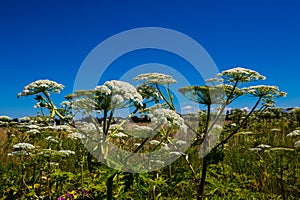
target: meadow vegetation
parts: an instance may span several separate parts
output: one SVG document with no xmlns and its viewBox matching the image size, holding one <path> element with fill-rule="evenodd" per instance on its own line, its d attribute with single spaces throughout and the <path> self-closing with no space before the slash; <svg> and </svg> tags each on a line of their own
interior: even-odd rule
<svg viewBox="0 0 300 200">
<path fill-rule="evenodd" d="M 177 82 L 172 76 L 158 73 L 141 74 L 134 79 L 140 83 L 136 86 L 117 80 L 108 81 L 92 90 L 82 90 L 66 96 L 64 101 L 56 105 L 54 99 L 65 86 L 50 80 L 38 80 L 26 86 L 17 96 L 33 96 L 37 102 L 34 106 L 38 111 L 39 115 L 15 119 L 0 115 L 0 199 L 56 199 L 60 200 L 71 199 L 200 199 L 300 199 L 300 108 L 295 108 L 288 111 L 275 106 L 276 99 L 287 95 L 276 86 L 252 85 L 258 80 L 265 80 L 264 76 L 252 70 L 239 67 L 226 70 L 206 81 L 205 85 L 186 86 L 177 90 L 188 100 L 198 104 L 205 108 L 194 113 L 180 113 L 176 107 L 170 85 Z M 226 112 L 226 108 L 234 101 L 238 101 L 242 95 L 253 99 L 253 108 L 246 110 L 236 108 Z M 114 116 L 117 111 L 128 107 L 130 113 L 121 119 Z M 134 116 L 148 120 L 136 123 L 131 120 Z"/>
</svg>

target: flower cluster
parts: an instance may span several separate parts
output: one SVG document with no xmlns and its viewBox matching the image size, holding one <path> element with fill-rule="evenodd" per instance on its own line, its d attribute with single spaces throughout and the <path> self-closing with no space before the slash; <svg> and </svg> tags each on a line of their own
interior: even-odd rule
<svg viewBox="0 0 300 200">
<path fill-rule="evenodd" d="M 111 80 L 113 81 L 108 81 L 103 84 L 105 85 L 95 87 L 95 91 L 105 96 L 110 95 L 111 99 L 112 106 L 119 108 L 128 106 L 128 104 L 132 102 L 140 104 L 142 104 L 143 99 L 141 95 L 139 94 L 134 86 L 126 82 L 115 80 Z"/>
<path fill-rule="evenodd" d="M 67 155 L 67 156 L 71 154 L 75 154 L 75 152 L 70 150 L 59 150 L 59 152 Z"/>
<path fill-rule="evenodd" d="M 259 80 L 265 80 L 265 76 L 260 75 L 259 73 L 253 70 L 247 69 L 241 67 L 238 67 L 222 71 L 221 73 L 217 74 L 217 77 L 222 78 L 226 81 L 230 83 L 239 82 L 247 82 Z"/>
<path fill-rule="evenodd" d="M 280 89 L 276 86 L 260 85 L 256 85 L 258 86 L 251 86 L 247 88 L 243 88 L 242 90 L 246 93 L 253 96 L 258 97 L 262 97 L 264 99 L 271 99 L 277 97 L 285 97 L 286 95 L 286 93 L 279 90 Z"/>
<path fill-rule="evenodd" d="M 164 85 L 174 83 L 176 83 L 176 81 L 172 76 L 164 74 L 158 73 L 147 73 L 145 74 L 141 74 L 134 78 L 134 80 L 139 81 L 143 81 L 149 84 L 160 84 Z"/>
<path fill-rule="evenodd" d="M 151 112 L 149 114 L 150 120 L 151 118 L 151 123 L 159 124 L 162 125 L 166 124 L 168 127 L 169 128 L 175 128 L 185 132 L 187 131 L 187 127 L 185 123 L 184 124 L 184 119 L 179 116 L 175 111 L 167 109 L 154 109 L 156 110 L 151 110 Z"/>
<path fill-rule="evenodd" d="M 49 136 L 44 139 L 52 142 L 57 143 L 58 143 L 58 139 L 57 141 L 56 138 L 52 136 Z"/>
<path fill-rule="evenodd" d="M 271 148 L 271 146 L 266 144 L 261 144 L 256 147 L 260 148 L 265 149 L 267 148 Z"/>
<path fill-rule="evenodd" d="M 13 148 L 16 149 L 35 149 L 35 148 L 32 144 L 26 143 L 20 143 L 13 145 Z"/>
<path fill-rule="evenodd" d="M 44 92 L 46 91 L 52 93 L 50 92 L 56 93 L 60 93 L 60 91 L 65 87 L 61 84 L 56 83 L 58 82 L 47 80 L 47 79 L 45 80 L 39 80 L 35 81 L 24 87 L 23 91 L 18 94 L 18 97 L 25 96 L 27 96 L 40 93 L 40 92 Z"/>
<path fill-rule="evenodd" d="M 27 131 L 26 132 L 26 133 L 36 135 L 34 134 L 39 134 L 40 132 L 40 131 L 36 129 L 32 129 Z"/>
<path fill-rule="evenodd" d="M 286 137 L 289 137 L 300 136 L 300 130 L 297 130 L 297 129 L 293 131 L 286 135 Z"/>
<path fill-rule="evenodd" d="M 78 139 L 84 139 L 87 137 L 83 134 L 78 132 L 75 132 L 70 134 L 66 137 L 77 140 Z"/>
<path fill-rule="evenodd" d="M 0 116 L 0 121 L 5 121 L 3 122 L 10 121 L 13 119 L 11 117 L 7 116 Z"/>
</svg>

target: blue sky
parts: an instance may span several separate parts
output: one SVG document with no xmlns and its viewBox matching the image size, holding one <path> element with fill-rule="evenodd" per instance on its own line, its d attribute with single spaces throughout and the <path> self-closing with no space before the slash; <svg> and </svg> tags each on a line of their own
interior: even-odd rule
<svg viewBox="0 0 300 200">
<path fill-rule="evenodd" d="M 277 105 L 283 107 L 300 106 L 299 80 L 300 70 L 300 2 L 296 0 L 250 1 L 225 1 L 207 0 L 183 1 L 169 0 L 159 1 L 155 0 L 101 1 L 30 1 L 2 0 L 0 4 L 0 62 L 1 70 L 0 87 L 1 91 L 0 106 L 0 115 L 8 115 L 14 117 L 18 117 L 35 114 L 33 97 L 17 99 L 17 95 L 28 83 L 40 79 L 50 79 L 66 85 L 61 95 L 52 95 L 57 103 L 63 100 L 63 96 L 72 92 L 74 81 L 78 70 L 86 57 L 99 43 L 116 34 L 129 29 L 144 27 L 162 27 L 175 30 L 185 34 L 194 39 L 205 48 L 221 71 L 236 66 L 243 66 L 257 71 L 268 78 L 263 84 L 277 85 L 289 94 L 286 98 L 278 100 Z M 130 67 L 151 62 L 159 62 L 171 66 L 179 63 L 174 56 L 169 58 L 165 53 L 144 51 L 133 56 L 115 61 Z M 251 107 L 251 103 L 245 100 L 238 105 Z M 107 79 L 114 79 L 111 75 L 119 71 L 115 70 L 107 74 Z M 182 70 L 187 66 L 176 66 Z"/>
</svg>

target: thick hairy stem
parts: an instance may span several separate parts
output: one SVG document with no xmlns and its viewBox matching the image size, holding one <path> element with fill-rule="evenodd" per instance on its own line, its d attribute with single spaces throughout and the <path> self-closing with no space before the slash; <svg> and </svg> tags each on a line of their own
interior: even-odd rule
<svg viewBox="0 0 300 200">
<path fill-rule="evenodd" d="M 43 90 L 43 93 L 47 99 L 50 105 L 52 110 L 50 111 L 51 115 L 50 113 L 50 118 L 53 118 L 56 113 L 60 118 L 60 119 L 64 119 L 64 116 L 63 116 L 58 112 L 56 107 L 54 103 L 52 101 L 50 97 L 45 90 L 44 92 Z"/>
<path fill-rule="evenodd" d="M 114 110 L 112 107 L 110 114 L 107 125 L 106 129 L 107 133 L 104 135 L 108 135 L 108 131 L 113 117 L 114 111 Z"/>
<path fill-rule="evenodd" d="M 112 200 L 113 198 L 113 180 L 116 175 L 117 175 L 117 171 L 116 170 L 113 174 L 108 177 L 106 185 L 107 185 L 107 200 Z"/>
<path fill-rule="evenodd" d="M 205 128 L 205 132 L 204 130 L 205 137 L 208 133 L 208 129 L 210 120 L 211 106 L 209 103 L 207 106 L 207 114 Z"/>
<path fill-rule="evenodd" d="M 206 158 L 208 157 L 204 157 L 203 159 L 202 168 L 201 179 L 199 187 L 197 189 L 197 200 L 202 200 L 204 196 L 202 195 L 204 195 L 204 191 L 206 176 L 208 164 L 207 160 Z"/>
<path fill-rule="evenodd" d="M 107 124 L 106 126 L 107 116 L 107 112 L 108 112 L 106 108 L 104 110 L 103 123 L 103 132 L 105 136 L 107 132 L 106 133 L 107 129 L 106 131 Z"/>
</svg>

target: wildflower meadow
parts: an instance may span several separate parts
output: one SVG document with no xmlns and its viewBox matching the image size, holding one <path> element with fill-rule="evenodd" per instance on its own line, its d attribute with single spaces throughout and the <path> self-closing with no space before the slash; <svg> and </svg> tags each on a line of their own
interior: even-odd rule
<svg viewBox="0 0 300 200">
<path fill-rule="evenodd" d="M 263 82 L 264 76 L 253 70 L 239 67 L 223 71 L 210 79 L 206 80 L 206 84 L 181 87 L 176 89 L 186 101 L 193 103 L 200 108 L 193 112 L 181 112 L 171 87 L 177 82 L 170 74 L 152 73 L 141 74 L 135 77 L 132 83 L 116 80 L 110 80 L 89 90 L 77 90 L 66 96 L 64 102 L 57 102 L 56 98 L 65 86 L 52 80 L 37 80 L 27 85 L 17 96 L 20 102 L 26 101 L 26 97 L 35 99 L 37 115 L 14 119 L 8 116 L 0 116 L 0 200 L 47 199 L 63 200 L 130 199 L 171 199 L 223 199 L 300 199 L 300 108 L 295 108 L 287 111 L 276 106 L 276 100 L 287 95 L 276 86 L 255 84 Z M 242 96 L 252 102 L 253 107 L 248 110 L 238 108 L 226 109 L 234 102 L 239 101 Z"/>
</svg>

